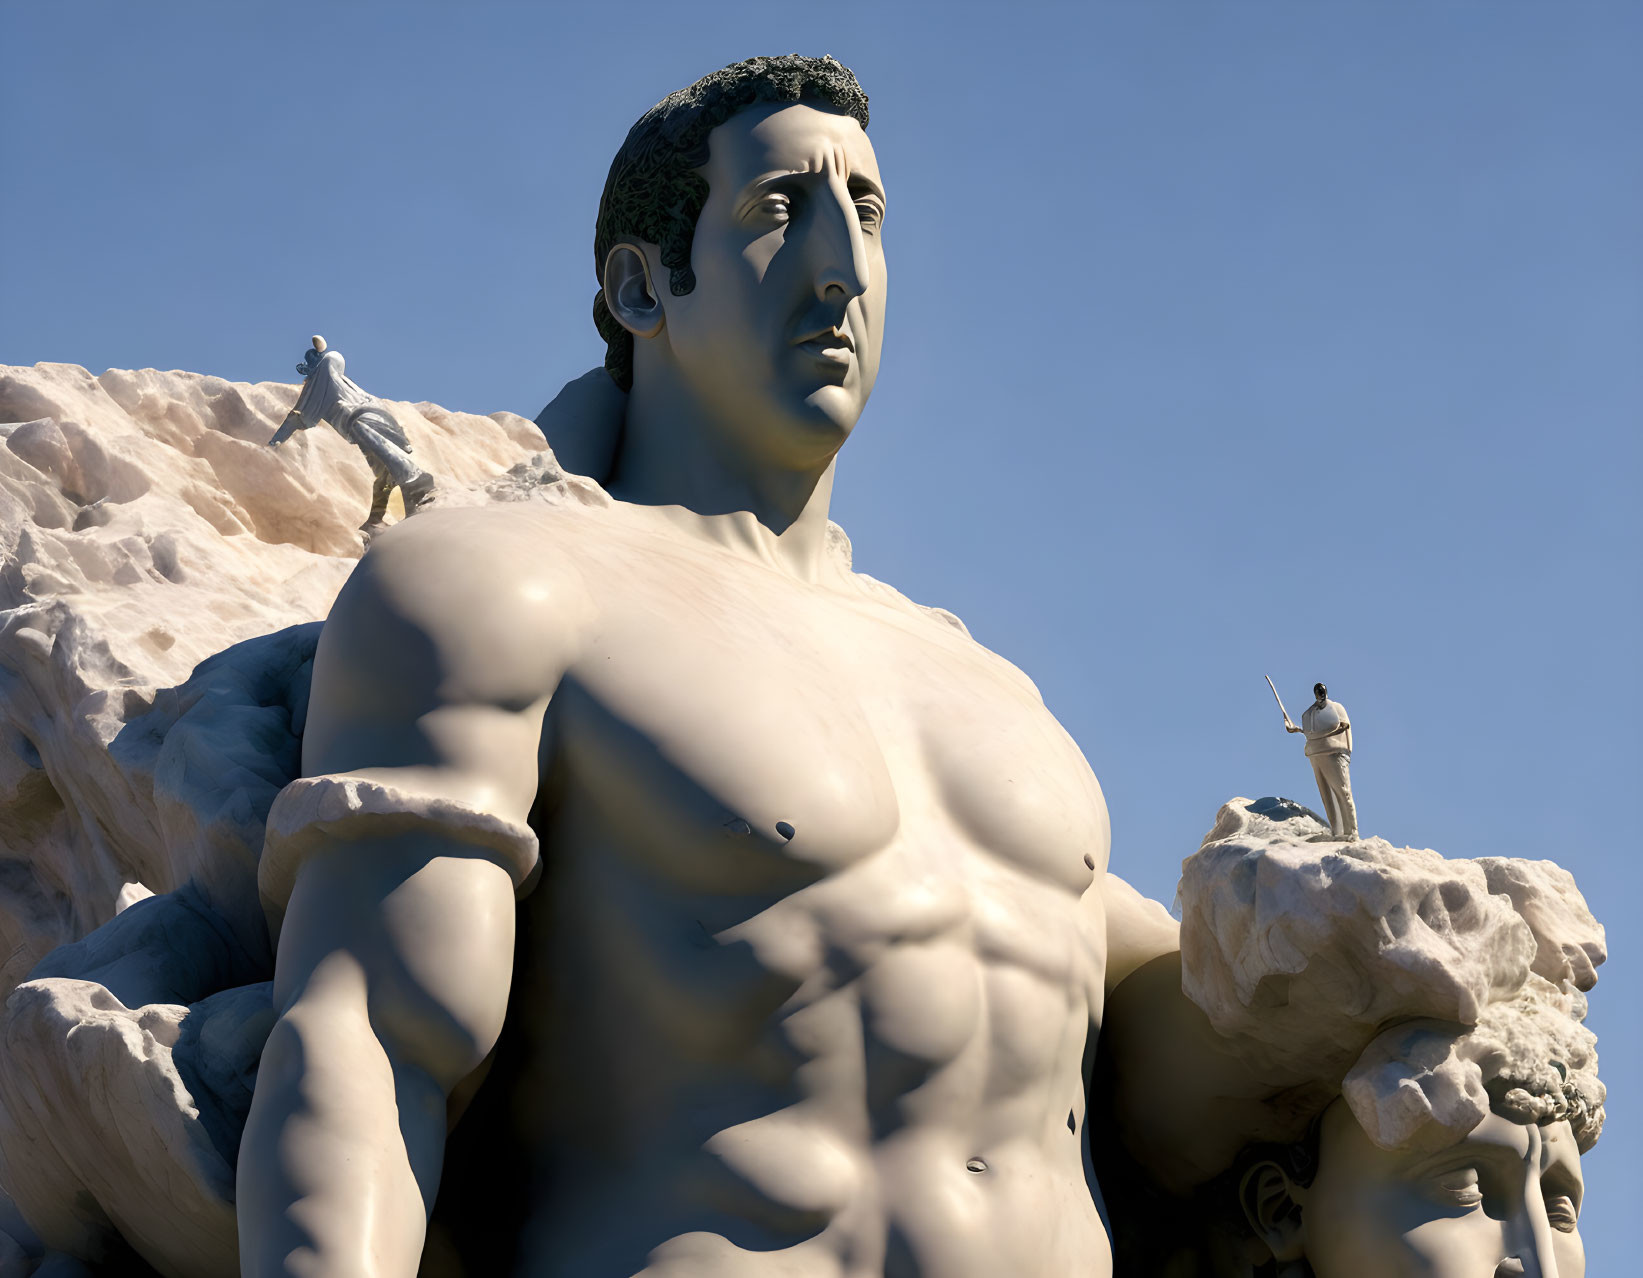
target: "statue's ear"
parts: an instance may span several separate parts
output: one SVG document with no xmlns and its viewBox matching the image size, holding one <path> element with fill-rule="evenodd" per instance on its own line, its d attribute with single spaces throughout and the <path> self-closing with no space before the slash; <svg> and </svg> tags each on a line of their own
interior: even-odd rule
<svg viewBox="0 0 1643 1278">
<path fill-rule="evenodd" d="M 1239 1186 L 1240 1205 L 1251 1228 L 1270 1250 L 1280 1273 L 1306 1271 L 1299 1266 L 1304 1258 L 1302 1219 L 1304 1191 L 1295 1185 L 1286 1171 L 1275 1162 L 1265 1161 L 1255 1165 L 1244 1174 Z"/>
<path fill-rule="evenodd" d="M 636 338 L 651 338 L 662 329 L 664 312 L 652 280 L 647 255 L 633 244 L 624 242 L 614 245 L 606 257 L 602 278 L 604 300 L 613 317 Z"/>
</svg>

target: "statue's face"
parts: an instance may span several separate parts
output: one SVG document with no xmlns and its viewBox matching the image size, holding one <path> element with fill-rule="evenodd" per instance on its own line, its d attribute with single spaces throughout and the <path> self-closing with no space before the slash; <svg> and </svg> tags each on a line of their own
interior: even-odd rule
<svg viewBox="0 0 1643 1278">
<path fill-rule="evenodd" d="M 664 337 L 680 376 L 709 418 L 755 456 L 783 466 L 808 466 L 832 456 L 855 425 L 875 384 L 887 295 L 881 231 L 886 201 L 872 146 L 858 124 L 847 115 L 797 104 L 748 108 L 714 130 L 709 137 L 708 197 L 695 229 L 691 261 L 697 282 L 691 294 L 675 298 L 656 269 L 665 317 Z"/>
<path fill-rule="evenodd" d="M 1344 1103 L 1338 1101 L 1326 1115 L 1320 1135 L 1319 1172 L 1311 1187 L 1301 1193 L 1306 1254 L 1318 1278 L 1494 1278 L 1521 1274 L 1584 1278 L 1584 1253 L 1576 1225 L 1583 1187 L 1576 1142 L 1567 1122 L 1544 1127 L 1516 1123 L 1492 1113 L 1464 1140 L 1436 1154 L 1382 1150 L 1370 1141 Z"/>
</svg>

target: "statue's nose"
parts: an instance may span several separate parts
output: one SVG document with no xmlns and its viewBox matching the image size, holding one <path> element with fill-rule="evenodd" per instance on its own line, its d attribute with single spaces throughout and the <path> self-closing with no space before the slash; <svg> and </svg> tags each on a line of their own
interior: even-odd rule
<svg viewBox="0 0 1643 1278">
<path fill-rule="evenodd" d="M 848 300 L 861 296 L 871 284 L 871 266 L 863 234 L 847 189 L 835 182 L 831 198 L 819 202 L 819 222 L 813 240 L 816 295 L 824 298 L 831 292 L 841 292 Z"/>
</svg>

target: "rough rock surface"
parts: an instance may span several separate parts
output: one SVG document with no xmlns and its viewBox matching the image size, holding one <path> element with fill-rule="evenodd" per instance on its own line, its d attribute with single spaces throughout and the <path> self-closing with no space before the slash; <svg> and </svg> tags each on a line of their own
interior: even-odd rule
<svg viewBox="0 0 1643 1278">
<path fill-rule="evenodd" d="M 0 1072 L 0 1108 L 5 1114 L 4 1158 L 0 1165 L 14 1201 L 41 1240 L 82 1259 L 117 1263 L 126 1245 L 168 1274 L 210 1278 L 237 1272 L 237 1234 L 233 1215 L 237 1134 L 248 1109 L 257 1056 L 274 1020 L 267 983 L 231 989 L 191 1006 L 160 1003 L 129 1010 L 98 982 L 44 978 L 23 983 L 10 998 L 6 1016 L 6 1069 Z M 240 1115 L 238 1123 L 213 1121 L 211 1110 Z"/>
<path fill-rule="evenodd" d="M 190 373 L 110 370 L 99 378 L 72 364 L 0 369 L 0 957 L 0 993 L 7 991 L 50 949 L 107 922 L 126 883 L 169 892 L 221 857 L 212 842 L 227 837 L 236 860 L 288 766 L 290 716 L 299 710 L 315 632 L 287 630 L 323 618 L 362 549 L 356 526 L 369 504 L 370 471 L 360 454 L 332 431 L 308 431 L 275 451 L 263 446 L 298 393 L 295 385 L 244 385 Z M 509 413 L 479 417 L 422 405 L 391 405 L 450 502 L 479 502 L 497 479 L 530 488 L 564 477 L 548 454 L 534 425 Z M 256 747 L 235 752 L 251 771 L 227 786 L 214 751 L 249 734 Z M 218 806 L 245 791 L 239 811 L 201 813 L 202 780 L 218 791 Z M 225 898 L 245 885 L 218 886 Z"/>
<path fill-rule="evenodd" d="M 1328 828 L 1312 812 L 1288 801 L 1237 799 L 1224 804 L 1198 852 L 1184 862 L 1181 882 L 1183 990 L 1275 1091 L 1322 1085 L 1322 1095 L 1344 1094 L 1366 1132 L 1382 1146 L 1441 1145 L 1467 1132 L 1494 1107 L 1539 1119 L 1568 1117 L 1585 1148 L 1601 1130 L 1603 1089 L 1596 1076 L 1595 1038 L 1584 1028 L 1585 998 L 1606 955 L 1604 934 L 1568 873 L 1553 862 L 1498 858 L 1461 860 L 1372 838 L 1348 842 L 1315 842 Z"/>
<path fill-rule="evenodd" d="M 112 370 L 98 377 L 77 366 L 0 367 L 0 1000 L 0 1192 L 0 1262 L 25 1273 L 48 1245 L 120 1268 L 128 1245 L 166 1274 L 233 1273 L 232 1169 L 258 1053 L 268 1028 L 271 957 L 256 890 L 256 867 L 268 805 L 297 770 L 309 666 L 322 619 L 362 551 L 357 527 L 369 504 L 370 471 L 360 453 L 331 431 L 307 431 L 275 451 L 264 446 L 298 394 L 296 385 L 242 385 L 192 373 Z M 597 486 L 561 471 L 533 424 L 507 412 L 483 417 L 394 402 L 420 460 L 441 482 L 441 503 L 602 498 Z"/>
</svg>

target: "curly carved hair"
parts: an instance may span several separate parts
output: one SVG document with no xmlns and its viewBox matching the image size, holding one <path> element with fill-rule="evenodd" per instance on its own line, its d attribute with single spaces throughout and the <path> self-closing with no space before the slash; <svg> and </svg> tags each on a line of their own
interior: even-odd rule
<svg viewBox="0 0 1643 1278">
<path fill-rule="evenodd" d="M 869 121 L 868 99 L 851 71 L 830 56 L 814 58 L 793 54 L 749 59 L 714 72 L 661 100 L 632 127 L 611 165 L 598 212 L 594 244 L 595 268 L 601 279 L 606 258 L 614 244 L 630 236 L 658 245 L 674 296 L 688 295 L 696 285 L 690 262 L 695 225 L 708 196 L 708 185 L 696 170 L 708 161 L 708 134 L 741 110 L 760 103 L 822 101 L 853 117 L 865 131 Z M 619 388 L 631 389 L 633 338 L 612 316 L 601 289 L 594 298 L 593 319 L 607 346 L 605 368 Z"/>
</svg>

